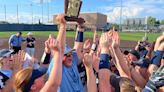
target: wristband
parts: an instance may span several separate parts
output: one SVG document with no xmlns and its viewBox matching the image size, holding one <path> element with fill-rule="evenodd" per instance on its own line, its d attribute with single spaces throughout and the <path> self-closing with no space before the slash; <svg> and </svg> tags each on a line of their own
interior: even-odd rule
<svg viewBox="0 0 164 92">
<path fill-rule="evenodd" d="M 93 42 L 91 49 L 94 51 L 98 50 L 97 49 L 97 45 L 94 43 Z"/>
<path fill-rule="evenodd" d="M 109 63 L 109 55 L 107 54 L 100 54 L 100 58 L 99 69 L 109 69 L 110 64 Z"/>
<path fill-rule="evenodd" d="M 49 53 L 43 53 L 43 55 L 41 59 L 42 64 L 49 64 L 50 62 L 51 54 Z"/>
<path fill-rule="evenodd" d="M 84 39 L 83 34 L 83 32 L 78 31 L 77 36 L 75 40 L 75 41 L 79 42 L 83 42 L 83 37 Z"/>
<path fill-rule="evenodd" d="M 160 62 L 163 56 L 164 51 L 160 51 L 158 50 L 154 52 L 154 55 L 152 59 L 151 60 L 151 64 L 153 64 L 159 66 L 160 64 Z"/>
</svg>

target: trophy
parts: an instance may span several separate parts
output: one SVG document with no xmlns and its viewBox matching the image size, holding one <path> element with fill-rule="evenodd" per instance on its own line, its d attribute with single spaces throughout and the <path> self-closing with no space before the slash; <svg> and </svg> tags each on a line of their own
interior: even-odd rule
<svg viewBox="0 0 164 92">
<path fill-rule="evenodd" d="M 65 16 L 66 14 L 65 19 L 67 21 L 78 21 L 78 18 L 80 11 L 82 3 L 82 1 L 78 0 L 65 0 L 65 11 L 64 9 L 65 13 Z"/>
</svg>

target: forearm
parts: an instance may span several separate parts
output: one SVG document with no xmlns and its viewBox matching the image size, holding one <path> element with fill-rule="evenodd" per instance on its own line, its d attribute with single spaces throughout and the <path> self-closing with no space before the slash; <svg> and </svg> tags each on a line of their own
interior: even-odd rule
<svg viewBox="0 0 164 92">
<path fill-rule="evenodd" d="M 161 43 L 161 44 L 155 52 L 153 58 L 151 60 L 151 64 L 149 66 L 148 71 L 149 75 L 151 75 L 153 71 L 157 69 L 160 64 L 161 60 L 163 56 L 164 50 L 164 43 Z"/>
<path fill-rule="evenodd" d="M 65 44 L 64 46 L 66 38 L 65 36 L 66 34 L 66 24 L 60 24 L 59 33 L 58 31 L 57 41 L 60 43 L 58 43 L 62 50 L 64 50 Z M 64 53 L 64 51 L 61 52 Z"/>
<path fill-rule="evenodd" d="M 122 53 L 121 52 L 119 48 L 112 48 L 114 56 L 116 61 L 116 65 L 120 74 L 120 76 L 125 77 L 127 77 L 131 79 L 131 76 L 129 68 L 125 58 L 124 58 Z"/>
<path fill-rule="evenodd" d="M 87 88 L 88 92 L 97 92 L 97 88 L 95 75 L 94 74 L 92 66 L 91 68 L 86 68 L 87 78 Z"/>
<path fill-rule="evenodd" d="M 139 45 L 137 44 L 135 48 L 136 51 L 140 50 L 139 49 Z"/>
<path fill-rule="evenodd" d="M 110 86 L 111 86 L 109 82 L 110 80 L 110 70 L 106 69 L 102 69 L 100 70 L 99 71 L 99 92 L 111 92 L 111 90 Z"/>
<path fill-rule="evenodd" d="M 50 74 L 49 81 L 53 83 L 51 84 L 55 84 L 60 85 L 62 76 L 62 57 L 61 53 L 57 52 L 56 53 L 53 58 L 54 59 L 53 62 L 54 62 L 52 70 Z"/>
<path fill-rule="evenodd" d="M 108 59 L 109 54 L 108 56 L 109 50 L 102 49 L 101 52 L 100 59 L 99 70 L 98 74 L 99 72 L 98 77 L 99 75 L 99 92 L 110 92 L 111 90 L 109 80 L 110 82 L 110 74 L 109 65 L 110 67 L 109 62 L 109 57 Z"/>
<path fill-rule="evenodd" d="M 56 52 L 53 58 L 53 65 L 52 69 L 50 73 L 50 75 L 47 82 L 46 83 L 46 84 L 41 91 L 42 92 L 50 92 L 54 91 L 55 92 L 60 84 L 61 83 L 62 75 L 62 59 L 61 61 L 62 56 L 61 53 L 57 52 Z"/>
<path fill-rule="evenodd" d="M 144 88 L 146 84 L 146 80 L 137 72 L 136 71 L 132 66 L 131 68 L 131 75 L 132 79 L 136 84 L 137 85 L 142 88 Z"/>
<path fill-rule="evenodd" d="M 77 30 L 75 38 L 74 47 L 73 48 L 75 49 L 80 60 L 80 62 L 83 58 L 83 47 L 84 33 L 83 32 L 84 28 L 82 28 L 78 27 Z"/>
</svg>

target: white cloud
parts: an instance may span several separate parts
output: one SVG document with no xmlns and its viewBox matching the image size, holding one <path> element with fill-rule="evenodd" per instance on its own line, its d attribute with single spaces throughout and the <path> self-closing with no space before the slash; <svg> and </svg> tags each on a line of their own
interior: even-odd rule
<svg viewBox="0 0 164 92">
<path fill-rule="evenodd" d="M 159 13 L 160 15 L 164 14 L 163 10 L 164 8 L 163 3 L 164 5 L 164 0 L 125 0 L 127 1 L 123 1 L 122 15 L 124 15 L 121 17 L 125 18 L 134 17 L 139 17 L 150 16 L 159 17 Z M 102 9 L 103 9 L 104 13 L 107 14 L 108 18 L 108 21 L 111 22 L 118 22 L 120 19 L 120 6 L 120 2 L 116 3 L 115 5 L 119 6 L 119 7 L 113 6 L 106 6 L 99 8 Z"/>
<path fill-rule="evenodd" d="M 28 23 L 28 24 L 32 23 L 32 17 L 31 13 L 24 12 L 20 12 L 19 15 L 19 23 Z M 7 14 L 7 18 L 6 18 L 8 22 L 13 23 L 17 23 L 18 22 L 17 17 L 17 15 L 15 14 Z M 42 18 L 42 15 L 38 14 L 34 14 L 33 17 L 33 23 L 35 23 L 35 24 L 39 22 L 39 18 L 41 22 Z M 5 21 L 4 14 L 0 13 L 0 21 Z M 48 17 L 44 15 L 43 16 L 43 22 L 45 23 L 49 22 L 47 21 L 48 19 L 47 20 Z M 52 19 L 51 17 L 50 19 Z"/>
<path fill-rule="evenodd" d="M 123 7 L 122 10 L 122 17 L 133 17 L 138 16 L 139 13 L 143 11 L 143 8 L 137 7 L 127 8 L 129 7 Z M 113 7 L 113 11 L 109 12 L 106 13 L 108 17 L 108 22 L 116 22 L 120 17 L 120 11 L 121 7 Z M 111 10 L 111 7 L 109 7 L 109 10 Z"/>
</svg>

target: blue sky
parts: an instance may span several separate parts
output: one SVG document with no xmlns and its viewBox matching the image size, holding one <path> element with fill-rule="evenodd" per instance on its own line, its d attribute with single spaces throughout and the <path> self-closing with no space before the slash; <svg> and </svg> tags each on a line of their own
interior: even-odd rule
<svg viewBox="0 0 164 92">
<path fill-rule="evenodd" d="M 19 21 L 22 23 L 32 23 L 32 14 L 33 16 L 33 22 L 36 23 L 37 23 L 39 19 L 42 19 L 42 7 L 40 3 L 40 0 L 0 0 L 0 21 L 5 20 L 5 10 L 4 5 L 6 5 L 6 20 L 12 22 L 17 22 L 17 3 L 18 5 L 18 9 Z M 123 4 L 122 2 L 123 9 L 122 7 L 123 12 L 122 13 L 123 17 L 122 18 L 124 19 L 129 18 L 133 18 L 135 17 L 140 18 L 138 17 L 152 16 L 156 17 L 158 19 L 164 19 L 164 0 L 122 0 Z M 106 14 L 108 17 L 108 22 L 118 22 L 120 18 L 120 12 L 121 0 L 82 0 L 83 2 L 82 8 L 81 12 L 98 12 Z M 43 0 L 43 20 L 46 24 L 48 21 L 48 12 L 49 14 L 49 21 L 52 21 L 52 15 L 54 14 L 63 13 L 64 7 L 64 0 Z M 49 7 L 49 13 L 48 10 L 48 5 Z"/>
</svg>

